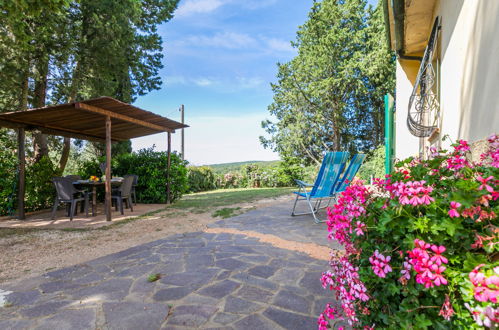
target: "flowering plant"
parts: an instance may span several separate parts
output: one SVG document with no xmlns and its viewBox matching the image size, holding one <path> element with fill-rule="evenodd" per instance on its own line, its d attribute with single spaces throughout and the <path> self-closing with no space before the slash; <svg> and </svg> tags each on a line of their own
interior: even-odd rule
<svg viewBox="0 0 499 330">
<path fill-rule="evenodd" d="M 366 186 L 361 182 L 354 182 L 339 196 L 335 205 L 328 210 L 328 224 L 329 238 L 339 242 L 344 249 L 331 254 L 331 269 L 324 273 L 321 280 L 324 287 L 334 291 L 337 302 L 328 303 L 318 321 L 319 329 L 331 328 L 337 320 L 345 320 L 355 328 L 475 328 L 499 326 L 499 203 L 499 136 L 493 135 L 488 139 L 489 148 L 476 163 L 469 159 L 470 149 L 466 141 L 458 141 L 451 152 L 432 150 L 432 157 L 427 160 L 411 158 L 396 164 L 394 173 L 370 186 Z"/>
</svg>

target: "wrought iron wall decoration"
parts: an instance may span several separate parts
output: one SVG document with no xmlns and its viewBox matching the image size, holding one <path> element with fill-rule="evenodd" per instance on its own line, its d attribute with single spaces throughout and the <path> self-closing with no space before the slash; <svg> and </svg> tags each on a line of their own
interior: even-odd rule
<svg viewBox="0 0 499 330">
<path fill-rule="evenodd" d="M 407 122 L 409 130 L 414 136 L 421 137 L 430 137 L 438 127 L 439 109 L 439 105 L 438 98 L 433 87 L 436 81 L 436 76 L 435 69 L 432 63 L 435 50 L 440 29 L 440 16 L 435 19 L 428 43 L 426 47 L 411 96 L 409 100 Z"/>
</svg>

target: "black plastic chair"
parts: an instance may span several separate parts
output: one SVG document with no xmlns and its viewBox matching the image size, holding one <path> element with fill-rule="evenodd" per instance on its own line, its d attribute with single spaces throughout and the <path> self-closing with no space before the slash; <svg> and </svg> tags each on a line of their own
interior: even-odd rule
<svg viewBox="0 0 499 330">
<path fill-rule="evenodd" d="M 133 207 L 131 195 L 131 192 L 134 178 L 131 176 L 126 176 L 123 181 L 120 187 L 114 191 L 113 190 L 112 200 L 116 200 L 115 206 L 118 211 L 118 206 L 122 215 L 124 214 L 123 207 L 123 201 L 126 201 L 127 205 L 133 213 Z"/>
<path fill-rule="evenodd" d="M 81 180 L 81 176 L 77 175 L 67 175 L 63 178 L 67 178 L 72 180 L 72 182 L 77 182 L 75 181 Z"/>
<path fill-rule="evenodd" d="M 136 193 L 136 187 L 138 183 L 138 175 L 131 174 L 129 175 L 125 175 L 124 178 L 129 177 L 133 177 L 133 181 L 131 191 L 132 199 L 135 205 L 137 204 Z"/>
<path fill-rule="evenodd" d="M 53 207 L 52 211 L 52 215 L 51 220 L 55 219 L 56 212 L 58 207 L 60 203 L 64 203 L 69 204 L 69 217 L 72 222 L 73 218 L 77 211 L 76 207 L 78 202 L 84 203 L 86 216 L 88 217 L 88 205 L 89 201 L 88 194 L 84 194 L 78 190 L 74 187 L 73 182 L 70 178 L 60 177 L 54 177 L 52 180 L 56 190 L 56 196 Z"/>
<path fill-rule="evenodd" d="M 73 183 L 78 181 L 81 180 L 81 176 L 77 175 L 67 175 L 63 178 L 66 178 L 70 179 Z M 90 201 L 90 197 L 92 194 L 92 192 L 85 189 L 77 189 L 77 190 L 85 195 L 85 198 L 88 198 Z M 81 212 L 85 211 L 84 210 L 84 205 L 82 202 L 81 207 Z"/>
</svg>

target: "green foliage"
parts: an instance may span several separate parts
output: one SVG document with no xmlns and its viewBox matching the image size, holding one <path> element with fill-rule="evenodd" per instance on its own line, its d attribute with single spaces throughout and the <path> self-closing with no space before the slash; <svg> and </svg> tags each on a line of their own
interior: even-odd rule
<svg viewBox="0 0 499 330">
<path fill-rule="evenodd" d="M 8 130 L 0 129 L 0 188 L 0 215 L 5 215 L 10 212 L 12 214 L 14 210 L 17 197 L 15 196 L 16 192 L 17 169 L 18 167 L 17 163 L 16 148 L 13 137 Z"/>
<path fill-rule="evenodd" d="M 0 91 L 0 112 L 17 110 L 104 96 L 110 96 L 130 104 L 139 96 L 161 87 L 159 71 L 163 66 L 163 41 L 157 30 L 157 26 L 171 19 L 179 0 L 87 0 L 83 1 L 69 0 L 17 1 L 0 1 Z M 44 135 L 36 134 L 37 138 L 33 140 L 36 147 L 35 163 L 39 161 L 40 157 L 57 154 L 60 158 L 59 166 L 64 169 L 69 149 L 71 145 L 60 138 L 53 138 L 48 144 Z M 113 145 L 113 156 L 131 151 L 130 140 Z M 102 145 L 96 144 L 97 154 L 102 155 Z"/>
<path fill-rule="evenodd" d="M 216 179 L 215 175 L 213 171 L 210 167 L 206 166 L 197 167 L 193 166 L 189 166 L 188 169 L 188 175 L 187 173 L 188 178 L 189 192 L 198 192 L 211 190 L 216 189 Z"/>
<path fill-rule="evenodd" d="M 385 177 L 385 149 L 384 145 L 380 145 L 368 158 L 359 169 L 358 176 L 363 180 L 368 183 L 370 182 L 371 178 L 380 178 L 380 179 Z"/>
<path fill-rule="evenodd" d="M 359 321 L 354 326 L 374 325 L 378 328 L 429 329 L 481 329 L 483 323 L 497 326 L 497 317 L 492 321 L 499 310 L 496 298 L 499 293 L 498 279 L 499 268 L 499 201 L 496 196 L 499 186 L 499 137 L 489 138 L 492 146 L 479 163 L 471 164 L 467 161 L 469 147 L 464 140 L 454 145 L 455 150 L 450 154 L 441 153 L 429 160 L 410 159 L 397 163 L 389 181 L 382 181 L 369 188 L 360 184 L 351 185 L 340 197 L 338 204 L 334 206 L 328 223 L 333 236 L 341 242 L 347 251 L 343 258 L 333 258 L 332 264 L 350 262 L 352 269 L 358 267 L 359 281 L 355 285 L 366 285 L 368 299 L 354 301 Z M 377 276 L 373 271 L 373 257 L 376 251 L 387 257 L 391 268 L 383 271 L 385 276 Z M 410 262 L 413 266 L 409 271 L 409 278 L 405 278 L 401 272 Z M 436 282 L 437 274 L 441 274 L 446 281 Z M 416 239 L 429 243 L 423 249 Z M 445 260 L 437 259 L 440 254 Z M 363 228 L 360 234 L 356 229 Z"/>
<path fill-rule="evenodd" d="M 220 174 L 224 174 L 232 172 L 240 171 L 241 168 L 245 165 L 253 164 L 257 164 L 260 167 L 267 167 L 278 164 L 281 161 L 275 160 L 277 161 L 249 161 L 239 162 L 227 163 L 217 164 L 205 165 L 213 169 L 214 173 L 218 175 Z"/>
<path fill-rule="evenodd" d="M 296 41 L 291 44 L 298 50 L 298 55 L 288 63 L 278 64 L 278 82 L 271 85 L 274 95 L 274 99 L 268 110 L 277 120 L 273 122 L 269 120 L 263 122 L 262 127 L 272 136 L 268 138 L 260 137 L 261 143 L 285 156 L 296 157 L 303 160 L 308 164 L 312 162 L 320 163 L 320 158 L 324 150 L 345 150 L 355 153 L 359 151 L 370 151 L 383 141 L 383 95 L 394 90 L 394 56 L 386 45 L 382 7 L 378 6 L 374 11 L 365 0 L 323 0 L 314 2 L 307 21 L 298 29 Z"/>
<path fill-rule="evenodd" d="M 26 168 L 26 208 L 28 211 L 33 210 L 38 210 L 48 208 L 53 205 L 55 194 L 55 189 L 52 183 L 52 178 L 61 175 L 54 167 L 51 161 L 48 157 L 45 156 L 40 159 L 40 161 L 32 164 Z"/>
<path fill-rule="evenodd" d="M 283 161 L 274 161 L 244 162 L 220 164 L 198 167 L 188 167 L 189 187 L 189 192 L 195 192 L 206 191 L 218 188 L 225 188 L 223 189 L 236 188 L 283 187 L 295 186 L 294 178 L 295 179 L 312 181 L 315 177 L 316 173 L 316 168 L 312 166 L 308 167 L 301 165 L 299 160 L 294 158 L 287 158 Z"/>
<path fill-rule="evenodd" d="M 129 174 L 139 175 L 138 184 L 136 188 L 137 201 L 141 203 L 166 203 L 167 199 L 166 188 L 168 174 L 167 167 L 167 152 L 155 152 L 152 148 L 144 149 L 128 154 L 122 154 L 113 159 L 112 166 L 112 170 L 113 176 L 123 176 Z M 171 153 L 171 169 L 169 178 L 171 185 L 171 195 L 172 201 L 179 199 L 187 190 L 187 173 L 186 162 L 181 160 L 177 153 Z M 90 161 L 82 164 L 79 173 L 83 178 L 88 178 L 93 175 L 98 176 L 102 175 L 99 165 L 99 161 Z"/>
</svg>

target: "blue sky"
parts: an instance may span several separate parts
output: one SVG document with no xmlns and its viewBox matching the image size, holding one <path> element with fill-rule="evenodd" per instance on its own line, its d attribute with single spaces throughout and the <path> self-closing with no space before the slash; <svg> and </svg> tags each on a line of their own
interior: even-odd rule
<svg viewBox="0 0 499 330">
<path fill-rule="evenodd" d="M 164 42 L 164 68 L 160 73 L 163 83 L 162 89 L 138 98 L 136 105 L 175 120 L 180 120 L 179 105 L 185 104 L 186 123 L 192 127 L 185 130 L 186 142 L 186 159 L 196 165 L 251 160 L 269 160 L 278 159 L 278 155 L 260 146 L 258 139 L 264 132 L 260 127 L 260 122 L 268 116 L 267 107 L 273 100 L 269 83 L 274 81 L 277 70 L 276 63 L 290 60 L 296 54 L 289 42 L 294 39 L 297 27 L 305 22 L 312 1 L 266 0 L 182 0 L 172 20 L 158 27 Z M 134 149 L 156 145 L 158 150 L 166 150 L 166 136 L 163 134 L 132 140 Z M 172 134 L 173 148 L 179 150 L 180 134 Z"/>
<path fill-rule="evenodd" d="M 265 132 L 259 127 L 262 120 L 269 117 L 267 107 L 272 101 L 270 83 L 276 80 L 277 62 L 289 61 L 296 53 L 289 43 L 294 40 L 298 26 L 306 21 L 313 0 L 181 0 L 173 19 L 158 28 L 164 43 L 164 68 L 160 73 L 163 83 L 162 89 L 138 98 L 134 105 L 180 121 L 179 106 L 185 104 L 186 122 L 190 127 L 185 130 L 186 142 L 185 149 L 186 159 L 193 164 L 197 165 L 252 160 L 278 160 L 278 155 L 261 147 L 257 138 Z M 166 149 L 166 134 L 162 134 L 132 140 L 134 150 L 155 144 L 158 151 Z M 174 149 L 179 150 L 180 134 L 175 132 L 172 137 Z"/>
</svg>

